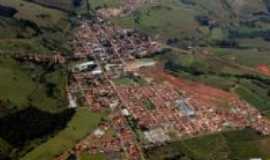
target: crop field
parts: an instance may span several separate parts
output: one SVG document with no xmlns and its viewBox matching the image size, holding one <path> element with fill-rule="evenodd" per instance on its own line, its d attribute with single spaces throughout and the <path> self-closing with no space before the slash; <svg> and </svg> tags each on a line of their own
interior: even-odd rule
<svg viewBox="0 0 270 160">
<path fill-rule="evenodd" d="M 53 159 L 53 158 L 67 150 L 72 149 L 73 146 L 80 140 L 86 136 L 92 131 L 96 128 L 102 117 L 102 115 L 100 114 L 95 113 L 91 112 L 86 108 L 79 108 L 76 113 L 69 123 L 68 126 L 54 137 L 50 138 L 48 141 L 34 149 L 22 158 L 22 160 L 26 160 L 35 159 L 44 160 Z"/>
</svg>

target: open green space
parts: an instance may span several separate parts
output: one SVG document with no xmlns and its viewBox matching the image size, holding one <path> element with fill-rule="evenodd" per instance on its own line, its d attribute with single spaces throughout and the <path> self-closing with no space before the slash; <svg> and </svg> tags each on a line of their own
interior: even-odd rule
<svg viewBox="0 0 270 160">
<path fill-rule="evenodd" d="M 154 110 L 156 108 L 154 104 L 151 100 L 147 99 L 148 100 L 144 100 L 143 102 L 146 109 L 152 111 L 150 110 Z"/>
<path fill-rule="evenodd" d="M 1 56 L 0 59 L 0 113 L 1 122 L 5 123 L 1 128 L 6 127 L 5 132 L 1 132 L 0 152 L 4 155 L 8 155 L 12 152 L 10 156 L 14 158 L 17 154 L 21 154 L 21 151 L 25 152 L 28 148 L 35 147 L 46 139 L 46 136 L 52 135 L 63 127 L 70 117 L 65 115 L 66 121 L 62 117 L 63 123 L 59 125 L 55 122 L 57 114 L 61 115 L 66 108 L 67 105 L 65 93 L 65 89 L 67 81 L 66 73 L 62 66 L 51 66 L 51 67 L 44 65 L 27 64 L 18 62 L 8 56 Z M 41 111 L 30 113 L 26 110 L 31 107 Z M 16 147 L 11 143 L 20 143 L 19 147 Z M 52 122 L 57 129 L 50 128 Z M 15 133 L 17 135 L 10 139 L 10 136 Z M 25 138 L 24 134 L 29 135 L 29 138 Z M 13 128 L 11 127 L 17 125 L 21 126 L 19 127 Z M 10 142 L 1 139 L 5 137 Z M 17 136 L 17 142 L 15 142 L 11 139 L 16 139 Z M 29 121 L 20 125 L 25 120 Z M 21 127 L 25 125 L 28 125 L 24 128 Z M 17 119 L 24 118 L 21 120 L 17 120 Z M 30 130 L 33 136 L 30 135 Z M 34 114 L 34 116 L 28 116 Z M 39 115 L 41 117 L 35 117 Z M 34 131 L 36 131 L 36 136 Z"/>
<path fill-rule="evenodd" d="M 269 51 L 258 51 L 258 49 L 251 48 L 249 49 L 242 49 L 224 48 L 213 48 L 212 51 L 218 56 L 227 61 L 231 61 L 238 64 L 251 67 L 255 69 L 256 65 L 263 64 L 270 64 L 270 56 L 268 52 Z M 264 44 L 264 47 L 268 46 L 270 43 L 268 44 Z M 265 43 L 267 42 L 263 42 L 261 43 Z"/>
<path fill-rule="evenodd" d="M 0 60 L 0 101 L 5 104 L 7 104 L 6 107 L 16 107 L 17 109 L 21 109 L 27 107 L 31 105 L 45 111 L 54 112 L 60 111 L 66 107 L 65 88 L 67 82 L 66 75 L 65 71 L 61 67 L 55 70 L 48 71 L 49 69 L 40 66 L 36 66 L 32 64 L 21 64 L 17 62 L 11 58 L 5 58 L 1 57 Z"/>
<path fill-rule="evenodd" d="M 235 88 L 235 92 L 243 99 L 250 103 L 252 105 L 257 107 L 257 108 L 268 116 L 270 116 L 269 112 L 270 110 L 270 102 L 269 89 L 261 87 L 259 87 L 249 82 L 243 82 Z"/>
<path fill-rule="evenodd" d="M 17 11 L 14 16 L 7 17 L 0 15 L 0 54 L 21 53 L 49 53 L 53 50 L 58 50 L 65 51 L 69 50 L 66 41 L 70 34 L 71 26 L 70 15 L 64 11 L 53 8 L 49 8 L 48 6 L 23 0 L 0 0 L 0 5 L 5 7 L 9 7 Z"/>
<path fill-rule="evenodd" d="M 0 4 L 6 6 L 15 8 L 18 11 L 15 16 L 16 19 L 28 20 L 33 22 L 39 26 L 42 27 L 55 27 L 60 26 L 64 27 L 67 26 L 66 15 L 67 17 L 66 13 L 63 12 L 55 9 L 51 9 L 49 8 L 22 0 L 7 0 L 9 1 L 4 0 L 0 0 Z M 64 30 L 66 28 L 60 28 Z"/>
<path fill-rule="evenodd" d="M 141 85 L 146 84 L 146 82 L 142 77 L 133 75 L 125 75 L 116 79 L 114 79 L 114 83 L 117 85 Z"/>
<path fill-rule="evenodd" d="M 29 75 L 23 71 L 22 67 L 13 60 L 9 58 L 1 58 L 0 66 L 0 86 L 1 90 L 0 91 L 0 95 L 2 101 L 7 101 L 7 100 L 11 101 L 17 105 L 19 106 L 23 106 L 27 105 L 28 102 L 27 97 L 32 94 L 32 93 L 35 89 L 35 83 L 34 83 Z"/>
<path fill-rule="evenodd" d="M 80 156 L 80 160 L 106 160 L 106 158 L 104 154 L 100 153 L 93 155 L 90 154 L 86 152 L 85 152 Z"/>
<path fill-rule="evenodd" d="M 166 1 L 156 1 L 152 3 L 146 3 L 136 10 L 133 14 L 114 18 L 111 20 L 116 24 L 129 28 L 135 28 L 145 33 L 150 34 L 154 37 L 173 46 L 182 47 L 186 48 L 190 46 L 215 46 L 230 47 L 234 45 L 245 48 L 255 48 L 259 47 L 268 48 L 263 45 L 268 43 L 267 41 L 269 33 L 269 17 L 265 16 L 262 14 L 253 14 L 256 13 L 262 13 L 267 12 L 267 7 L 269 7 L 269 1 L 258 0 L 254 1 L 249 0 L 239 4 L 238 1 L 226 0 L 168 0 Z M 253 38 L 257 38 L 256 43 L 252 43 Z"/>
<path fill-rule="evenodd" d="M 121 4 L 121 0 L 88 0 L 89 3 L 91 8 L 94 9 L 110 7 L 119 7 Z"/>
<path fill-rule="evenodd" d="M 43 144 L 42 144 L 34 149 L 23 157 L 21 160 L 47 160 L 51 159 L 67 150 L 72 149 L 77 142 L 86 136 L 97 127 L 98 124 L 103 116 L 103 115 L 96 113 L 90 112 L 88 108 L 79 108 L 72 119 L 69 123 L 67 127 L 56 135 Z"/>
<path fill-rule="evenodd" d="M 119 78 L 114 80 L 114 82 L 118 85 L 135 85 L 136 83 L 134 80 L 128 77 L 121 77 Z"/>
<path fill-rule="evenodd" d="M 195 15 L 194 11 L 185 8 L 179 5 L 177 5 L 171 0 L 167 1 L 160 1 L 161 5 L 159 6 L 153 6 L 150 4 L 146 4 L 142 7 L 138 9 L 135 13 L 127 17 L 121 17 L 113 19 L 115 23 L 123 26 L 124 27 L 134 27 L 139 29 L 145 32 L 153 35 L 157 34 L 163 39 L 170 37 L 178 36 L 185 34 L 184 32 L 191 33 L 196 28 L 197 24 L 193 17 Z"/>
</svg>

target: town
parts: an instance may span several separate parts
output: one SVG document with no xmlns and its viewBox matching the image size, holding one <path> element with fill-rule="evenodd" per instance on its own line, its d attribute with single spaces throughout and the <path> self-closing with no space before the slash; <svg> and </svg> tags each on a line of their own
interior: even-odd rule
<svg viewBox="0 0 270 160">
<path fill-rule="evenodd" d="M 123 29 L 106 22 L 101 16 L 95 19 L 82 22 L 76 30 L 72 44 L 74 49 L 73 61 L 70 68 L 72 74 L 67 91 L 70 103 L 69 107 L 74 108 L 81 106 L 88 106 L 91 111 L 100 113 L 104 112 L 108 112 L 107 120 L 103 121 L 96 130 L 80 142 L 71 150 L 66 152 L 58 157 L 57 160 L 65 159 L 70 155 L 78 155 L 86 151 L 93 154 L 100 152 L 107 153 L 133 160 L 143 159 L 142 149 L 150 147 L 160 145 L 173 141 L 235 129 L 252 128 L 264 135 L 270 135 L 270 121 L 265 118 L 254 108 L 247 103 L 241 100 L 234 94 L 198 83 L 185 81 L 179 77 L 177 78 L 168 73 L 163 69 L 162 64 L 148 58 L 163 51 L 162 45 L 154 41 L 148 36 L 135 30 L 127 29 Z M 127 84 L 117 83 L 122 79 L 128 81 Z"/>
</svg>

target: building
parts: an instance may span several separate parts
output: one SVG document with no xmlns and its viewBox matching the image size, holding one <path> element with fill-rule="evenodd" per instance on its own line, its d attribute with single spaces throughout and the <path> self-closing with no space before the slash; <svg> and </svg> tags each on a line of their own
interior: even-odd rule
<svg viewBox="0 0 270 160">
<path fill-rule="evenodd" d="M 191 107 L 187 104 L 185 99 L 178 99 L 180 100 L 176 100 L 176 106 L 181 112 L 187 116 L 194 116 L 195 114 L 195 113 Z"/>
<path fill-rule="evenodd" d="M 81 63 L 74 66 L 73 71 L 85 71 L 94 69 L 97 65 L 94 61 L 90 61 L 82 63 Z"/>
</svg>

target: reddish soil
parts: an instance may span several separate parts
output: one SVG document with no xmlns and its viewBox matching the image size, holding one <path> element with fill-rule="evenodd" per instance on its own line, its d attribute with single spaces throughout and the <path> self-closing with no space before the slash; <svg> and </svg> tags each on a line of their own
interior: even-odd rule
<svg viewBox="0 0 270 160">
<path fill-rule="evenodd" d="M 270 67 L 268 65 L 264 64 L 260 64 L 259 66 L 258 64 L 256 68 L 257 70 L 258 71 L 264 75 L 269 76 L 270 76 Z"/>
<path fill-rule="evenodd" d="M 184 91 L 186 95 L 193 97 L 196 101 L 201 103 L 201 105 L 208 105 L 206 106 L 213 105 L 224 105 L 229 104 L 226 102 L 235 102 L 240 100 L 232 93 L 224 91 L 220 89 L 209 86 L 206 85 L 201 83 L 189 81 L 181 79 L 181 77 L 177 77 L 177 78 L 163 70 L 159 68 L 151 68 L 153 69 L 144 70 L 143 73 L 146 76 L 151 77 L 154 79 L 156 79 L 169 82 L 179 89 Z"/>
</svg>

